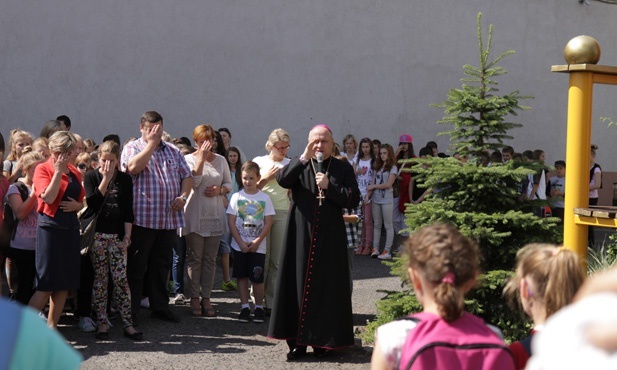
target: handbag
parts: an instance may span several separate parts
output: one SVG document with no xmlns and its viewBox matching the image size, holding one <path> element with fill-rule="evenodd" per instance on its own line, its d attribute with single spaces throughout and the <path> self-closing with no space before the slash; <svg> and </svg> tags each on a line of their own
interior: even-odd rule
<svg viewBox="0 0 617 370">
<path fill-rule="evenodd" d="M 115 179 L 115 173 L 107 187 L 106 194 L 102 203 L 98 211 L 88 216 L 83 216 L 86 212 L 82 213 L 79 219 L 80 225 L 80 252 L 82 256 L 88 254 L 89 250 L 93 243 L 94 239 L 97 221 L 98 217 L 102 210 L 108 198 L 110 192 L 110 188 Z"/>
</svg>

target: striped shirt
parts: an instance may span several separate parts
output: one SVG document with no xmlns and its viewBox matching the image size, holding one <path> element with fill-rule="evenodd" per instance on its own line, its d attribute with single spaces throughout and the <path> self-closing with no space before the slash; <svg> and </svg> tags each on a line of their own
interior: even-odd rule
<svg viewBox="0 0 617 370">
<path fill-rule="evenodd" d="M 139 174 L 132 174 L 134 199 L 133 206 L 135 218 L 134 224 L 145 228 L 161 230 L 168 230 L 180 228 L 185 226 L 184 211 L 172 211 L 171 206 L 172 201 L 181 194 L 181 183 L 183 179 L 191 177 L 191 173 L 183 155 L 176 147 L 162 141 L 160 146 L 155 150 L 145 168 Z M 125 145 L 121 157 L 121 169 L 127 173 L 128 162 L 136 155 L 144 150 L 147 144 L 140 138 Z"/>
</svg>

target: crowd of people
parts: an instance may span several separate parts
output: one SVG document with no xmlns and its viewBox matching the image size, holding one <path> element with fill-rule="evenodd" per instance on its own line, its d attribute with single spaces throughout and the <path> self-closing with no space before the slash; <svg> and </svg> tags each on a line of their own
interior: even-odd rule
<svg viewBox="0 0 617 370">
<path fill-rule="evenodd" d="M 407 334 L 426 320 L 440 318 L 451 323 L 463 317 L 463 294 L 472 287 L 478 273 L 476 245 L 445 224 L 428 227 L 409 237 L 403 220 L 407 203 L 419 204 L 433 191 L 418 184 L 414 173 L 409 171 L 414 158 L 445 156 L 431 140 L 415 154 L 412 135 L 402 133 L 396 146 L 375 139 L 344 136 L 339 146 L 330 127 L 321 124 L 312 128 L 301 156 L 289 158 L 290 136 L 283 128 L 275 129 L 266 137 L 265 154 L 247 157 L 242 149 L 231 144 L 231 130 L 202 124 L 195 127 L 191 137 L 172 138 L 164 130 L 163 117 L 153 110 L 142 114 L 138 125 L 141 136 L 121 142 L 116 134 L 107 135 L 101 142 L 75 134 L 67 115 L 46 122 L 38 137 L 17 128 L 10 132 L 6 144 L 0 134 L 0 151 L 6 155 L 0 180 L 0 195 L 13 228 L 2 254 L 11 298 L 40 312 L 50 328 L 56 328 L 68 298 L 81 331 L 95 332 L 96 339 L 110 338 L 110 314 L 120 314 L 124 337 L 138 341 L 145 338 L 138 321 L 142 307 L 150 308 L 152 318 L 176 323 L 181 319 L 171 311 L 168 304 L 189 305 L 188 313 L 193 316 L 217 317 L 218 313 L 211 300 L 219 255 L 223 274 L 222 290 L 239 291 L 238 321 L 262 323 L 270 316 L 269 337 L 288 341 L 290 361 L 305 356 L 309 345 L 317 358 L 353 344 L 351 297 L 353 286 L 351 271 L 355 255 L 387 260 L 404 251 L 411 255 L 409 271 L 414 290 L 429 315 L 417 321 L 396 322 L 380 328 L 373 358 L 374 368 L 394 368 L 402 362 Z M 555 311 L 569 303 L 583 280 L 573 253 L 553 246 L 537 245 L 520 250 L 516 277 L 508 288 L 539 327 Z M 477 159 L 485 166 L 501 165 L 511 160 L 534 161 L 542 166 L 521 185 L 520 200 L 549 199 L 551 215 L 563 218 L 565 161 L 556 161 L 553 169 L 545 168 L 543 150 L 516 153 L 511 146 Z M 591 146 L 590 204 L 597 204 L 597 190 L 601 185 L 601 167 L 595 163 L 596 146 Z M 566 290 L 552 291 L 555 271 L 566 266 L 574 276 L 581 276 Z M 84 248 L 82 220 L 96 218 L 93 242 Z M 526 359 L 522 345 L 511 345 L 519 369 Z M 488 332 L 500 335 L 497 328 L 490 327 Z"/>
</svg>

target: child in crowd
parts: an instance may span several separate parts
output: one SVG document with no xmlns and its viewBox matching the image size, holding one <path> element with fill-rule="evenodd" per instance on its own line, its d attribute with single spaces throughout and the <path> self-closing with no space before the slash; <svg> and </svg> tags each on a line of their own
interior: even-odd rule
<svg viewBox="0 0 617 370">
<path fill-rule="evenodd" d="M 98 170 L 86 173 L 84 181 L 88 205 L 84 215 L 86 218 L 98 213 L 93 243 L 89 252 L 94 272 L 94 279 L 92 295 L 93 306 L 97 316 L 97 326 L 96 339 L 105 340 L 109 338 L 110 324 L 107 315 L 107 311 L 110 292 L 108 288 L 110 277 L 113 284 L 113 291 L 116 305 L 123 323 L 124 336 L 134 340 L 139 341 L 143 339 L 143 333 L 138 331 L 134 327 L 131 310 L 131 295 L 127 277 L 127 250 L 130 246 L 132 229 L 134 219 L 133 208 L 133 188 L 132 179 L 128 174 L 118 171 L 118 162 L 121 153 L 118 144 L 113 141 L 107 141 L 98 146 L 99 162 Z"/>
<path fill-rule="evenodd" d="M 48 143 L 46 138 L 39 137 L 33 141 L 32 146 L 33 151 L 39 152 L 46 160 L 51 156 L 51 153 L 48 147 Z"/>
<path fill-rule="evenodd" d="M 504 291 L 505 295 L 518 300 L 523 309 L 531 318 L 535 326 L 530 335 L 521 341 L 510 344 L 510 348 L 514 356 L 517 369 L 524 369 L 531 354 L 533 335 L 542 329 L 545 321 L 552 315 L 563 307 L 571 303 L 576 293 L 585 280 L 586 272 L 575 253 L 562 247 L 548 244 L 529 244 L 517 252 L 517 264 L 515 276 L 508 283 Z"/>
<path fill-rule="evenodd" d="M 243 188 L 242 181 L 242 157 L 238 147 L 230 146 L 227 151 L 226 156 L 227 161 L 230 170 L 232 189 L 226 196 L 225 207 L 227 208 L 229 201 L 233 195 Z M 219 248 L 219 253 L 221 256 L 221 263 L 223 278 L 221 289 L 225 291 L 233 291 L 237 290 L 237 285 L 235 281 L 231 279 L 230 274 L 231 235 L 226 221 L 226 233 L 222 236 Z"/>
<path fill-rule="evenodd" d="M 231 197 L 227 211 L 229 227 L 233 239 L 231 245 L 234 255 L 234 262 L 233 277 L 236 278 L 241 302 L 241 311 L 238 318 L 239 322 L 249 322 L 251 318 L 249 302 L 249 279 L 252 283 L 255 300 L 255 307 L 252 322 L 259 323 L 265 322 L 265 312 L 263 308 L 264 292 L 264 273 L 266 246 L 266 239 L 271 227 L 274 213 L 274 208 L 269 196 L 257 188 L 257 184 L 260 178 L 259 166 L 254 162 L 248 161 L 242 165 L 242 181 L 244 188 L 236 193 Z"/>
<path fill-rule="evenodd" d="M 446 224 L 436 224 L 422 228 L 412 235 L 406 244 L 406 252 L 409 257 L 408 273 L 416 296 L 423 307 L 423 312 L 418 315 L 420 319 L 398 320 L 378 327 L 371 363 L 371 369 L 398 369 L 407 366 L 406 360 L 412 353 L 408 351 L 409 338 L 420 343 L 430 341 L 429 334 L 439 335 L 434 331 L 430 334 L 430 326 L 447 324 L 450 328 L 461 329 L 459 335 L 452 337 L 452 348 L 461 345 L 456 342 L 473 333 L 484 342 L 501 343 L 501 334 L 497 328 L 485 325 L 482 320 L 464 311 L 464 295 L 475 285 L 479 270 L 480 251 L 476 243 L 463 235 L 454 226 Z M 505 360 L 504 369 L 513 368 L 513 361 L 503 347 L 500 359 Z M 461 364 L 453 362 L 448 364 L 449 368 L 462 369 Z M 475 368 L 483 368 L 483 355 L 479 355 L 481 359 Z"/>
<path fill-rule="evenodd" d="M 563 224 L 564 216 L 564 211 L 565 179 L 566 163 L 562 159 L 555 162 L 556 175 L 551 177 L 549 181 L 547 190 L 550 196 L 549 203 L 553 217 L 559 217 Z"/>
<path fill-rule="evenodd" d="M 19 160 L 23 153 L 24 148 L 32 144 L 32 137 L 30 133 L 17 129 L 13 129 L 10 133 L 8 142 L 9 154 L 3 164 L 3 175 L 8 179 L 9 183 L 14 183 L 19 178 L 23 176 L 22 169 Z"/>
<path fill-rule="evenodd" d="M 360 149 L 357 160 L 353 165 L 361 196 L 361 202 L 359 206 L 360 212 L 362 216 L 361 224 L 358 225 L 361 234 L 358 248 L 355 254 L 371 255 L 373 240 L 373 227 L 372 206 L 370 202 L 370 195 L 367 195 L 367 187 L 372 183 L 374 174 L 373 166 L 375 159 L 372 149 L 372 141 L 368 138 L 363 138 L 360 142 Z"/>
<path fill-rule="evenodd" d="M 373 249 L 371 257 L 388 260 L 393 258 L 390 253 L 394 237 L 393 216 L 394 199 L 393 186 L 396 179 L 398 171 L 395 162 L 394 152 L 392 146 L 388 144 L 382 144 L 379 153 L 379 157 L 376 158 L 373 168 L 374 172 L 373 183 L 366 188 L 372 203 L 373 220 L 374 224 L 373 230 Z M 385 228 L 386 232 L 386 238 L 383 252 L 379 255 L 379 246 L 382 224 Z"/>
<path fill-rule="evenodd" d="M 10 242 L 9 252 L 7 258 L 7 275 L 15 291 L 15 300 L 26 306 L 34 293 L 34 284 L 36 272 L 35 263 L 36 236 L 38 215 L 37 206 L 37 199 L 32 189 L 34 172 L 38 164 L 44 162 L 44 158 L 40 153 L 31 151 L 31 147 L 26 147 L 20 159 L 20 167 L 25 176 L 9 186 L 7 194 L 7 201 L 17 221 L 15 232 Z"/>
<path fill-rule="evenodd" d="M 90 138 L 88 138 L 83 141 L 84 143 L 84 151 L 89 154 L 96 151 L 97 147 L 97 146 L 94 140 Z"/>
</svg>

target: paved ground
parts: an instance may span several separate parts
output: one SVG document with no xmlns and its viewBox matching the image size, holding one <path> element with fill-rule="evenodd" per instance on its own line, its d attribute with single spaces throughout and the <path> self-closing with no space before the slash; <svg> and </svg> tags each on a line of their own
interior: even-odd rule
<svg viewBox="0 0 617 370">
<path fill-rule="evenodd" d="M 190 317 L 188 306 L 172 306 L 172 310 L 181 317 L 182 322 L 177 325 L 149 319 L 149 311 L 143 312 L 140 318 L 140 329 L 144 331 L 145 341 L 135 342 L 123 337 L 120 319 L 115 321 L 108 341 L 97 341 L 92 333 L 82 333 L 75 326 L 71 316 L 62 318 L 60 331 L 85 357 L 83 369 L 238 369 L 313 369 L 319 367 L 323 369 L 367 369 L 370 362 L 370 347 L 357 346 L 318 361 L 309 355 L 300 362 L 286 362 L 287 345 L 282 341 L 270 340 L 266 338 L 268 324 L 241 323 L 236 320 L 239 307 L 237 292 L 226 292 L 215 289 L 212 299 L 219 313 L 217 318 Z M 355 330 L 361 330 L 376 313 L 375 302 L 385 295 L 377 290 L 401 290 L 399 279 L 388 274 L 389 269 L 377 260 L 362 256 L 355 256 L 353 306 Z M 220 287 L 221 279 L 219 272 L 214 287 Z"/>
</svg>

